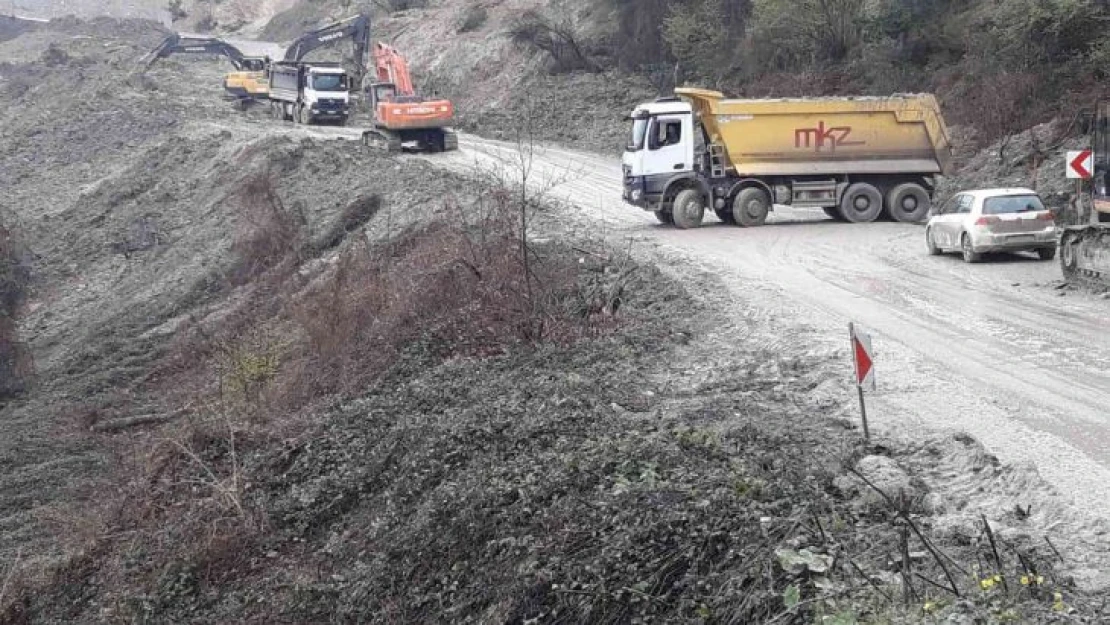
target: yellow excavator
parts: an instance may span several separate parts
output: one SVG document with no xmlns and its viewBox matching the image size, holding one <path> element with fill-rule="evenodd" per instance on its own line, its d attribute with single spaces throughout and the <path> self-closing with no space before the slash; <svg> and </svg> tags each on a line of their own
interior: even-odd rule
<svg viewBox="0 0 1110 625">
<path fill-rule="evenodd" d="M 1092 132 L 1093 166 L 1090 194 L 1091 201 L 1088 210 L 1080 210 L 1079 224 L 1065 227 L 1059 243 L 1062 272 L 1066 282 L 1075 285 L 1101 290 L 1110 289 L 1110 102 L 1099 102 Z M 1082 193 L 1077 199 L 1076 206 L 1082 207 Z"/>
<path fill-rule="evenodd" d="M 234 46 L 220 39 L 208 38 L 183 37 L 175 33 L 169 36 L 145 57 L 144 69 L 148 68 L 160 59 L 176 54 L 213 54 L 226 56 L 236 70 L 225 75 L 223 86 L 227 97 L 237 102 L 240 108 L 245 108 L 251 101 L 268 99 L 270 61 L 269 57 L 246 56 Z"/>
</svg>

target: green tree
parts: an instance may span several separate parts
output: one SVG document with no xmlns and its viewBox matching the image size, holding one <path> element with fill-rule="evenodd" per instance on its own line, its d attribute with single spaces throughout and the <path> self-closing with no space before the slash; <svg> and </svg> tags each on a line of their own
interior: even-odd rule
<svg viewBox="0 0 1110 625">
<path fill-rule="evenodd" d="M 751 4 L 746 0 L 686 0 L 671 5 L 668 15 L 663 21 L 662 36 L 674 58 L 678 61 L 685 78 L 706 80 L 718 86 L 723 82 L 738 77 L 741 58 L 741 48 Z"/>
<path fill-rule="evenodd" d="M 845 60 L 860 46 L 868 19 L 866 0 L 754 0 L 749 40 L 752 60 L 760 71 L 774 70 L 787 71 L 801 69 L 820 64 Z"/>
</svg>

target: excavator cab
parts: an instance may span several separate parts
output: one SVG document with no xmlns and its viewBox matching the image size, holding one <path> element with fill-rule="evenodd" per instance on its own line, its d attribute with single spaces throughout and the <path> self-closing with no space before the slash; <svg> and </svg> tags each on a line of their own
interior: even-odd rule
<svg viewBox="0 0 1110 625">
<path fill-rule="evenodd" d="M 260 72 L 266 72 L 269 66 L 270 60 L 268 57 L 244 57 L 241 62 L 243 71 Z"/>
<path fill-rule="evenodd" d="M 395 100 L 397 94 L 397 90 L 395 85 L 391 83 L 375 83 L 370 86 L 371 106 L 375 107 L 380 103 L 391 102 Z"/>
</svg>

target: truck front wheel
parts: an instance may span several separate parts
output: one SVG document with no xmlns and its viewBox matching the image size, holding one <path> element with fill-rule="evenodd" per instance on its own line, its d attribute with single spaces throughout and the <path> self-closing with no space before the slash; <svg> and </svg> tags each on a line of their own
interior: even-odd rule
<svg viewBox="0 0 1110 625">
<path fill-rule="evenodd" d="M 672 213 L 675 226 L 681 229 L 696 228 L 702 223 L 705 208 L 702 194 L 697 189 L 684 189 L 677 194 L 673 203 Z"/>
<path fill-rule="evenodd" d="M 312 122 L 312 115 L 310 107 L 306 106 L 302 106 L 300 110 L 300 123 L 304 125 L 310 125 Z"/>
<path fill-rule="evenodd" d="M 770 196 L 762 188 L 750 187 L 740 191 L 733 201 L 732 214 L 735 223 L 743 227 L 753 227 L 763 225 L 766 220 L 771 204 Z"/>
<path fill-rule="evenodd" d="M 899 184 L 888 192 L 886 200 L 887 209 L 891 217 L 900 222 L 911 223 L 922 221 L 928 213 L 931 206 L 931 200 L 927 191 L 919 185 L 913 183 Z"/>
<path fill-rule="evenodd" d="M 872 185 L 865 183 L 856 183 L 848 187 L 841 199 L 840 207 L 842 216 L 848 221 L 855 223 L 874 222 L 882 212 L 882 194 Z"/>
</svg>

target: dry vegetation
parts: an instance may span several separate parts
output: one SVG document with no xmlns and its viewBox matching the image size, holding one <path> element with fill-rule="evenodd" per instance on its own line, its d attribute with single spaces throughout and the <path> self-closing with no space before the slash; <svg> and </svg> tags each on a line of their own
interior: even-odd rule
<svg viewBox="0 0 1110 625">
<path fill-rule="evenodd" d="M 525 14 L 513 29 L 517 40 L 551 56 L 553 71 L 616 68 L 648 78 L 663 92 L 682 82 L 753 96 L 804 96 L 850 94 L 877 94 L 927 90 L 940 94 L 950 123 L 976 127 L 984 144 L 1057 116 L 1061 103 L 1093 110 L 1093 98 L 1104 94 L 1105 58 L 1110 42 L 1105 30 L 1095 26 L 1110 17 L 1107 5 L 1079 0 L 1006 0 L 982 4 L 947 0 L 804 0 L 593 0 L 579 3 L 551 0 L 544 10 Z"/>
<path fill-rule="evenodd" d="M 30 353 L 19 339 L 16 324 L 16 317 L 26 296 L 30 281 L 30 272 L 26 253 L 15 233 L 5 227 L 4 223 L 0 219 L 0 399 L 22 392 L 25 388 L 32 372 Z"/>
</svg>

